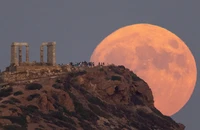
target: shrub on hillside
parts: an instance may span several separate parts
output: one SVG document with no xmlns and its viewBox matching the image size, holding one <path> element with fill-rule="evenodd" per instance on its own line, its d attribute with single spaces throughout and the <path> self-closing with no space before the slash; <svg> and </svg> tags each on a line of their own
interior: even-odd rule
<svg viewBox="0 0 200 130">
<path fill-rule="evenodd" d="M 21 103 L 21 101 L 13 97 L 9 98 L 9 100 L 6 100 L 1 103 L 5 104 L 13 104 L 13 105 L 17 103 Z"/>
<path fill-rule="evenodd" d="M 8 99 L 11 99 L 9 100 L 15 103 L 21 103 L 21 101 L 20 100 L 13 97 L 12 97 Z"/>
<path fill-rule="evenodd" d="M 70 78 L 83 75 L 87 73 L 87 71 L 85 70 L 80 70 L 82 71 L 73 72 L 69 72 L 68 75 Z"/>
<path fill-rule="evenodd" d="M 7 106 L 2 104 L 1 103 L 0 108 L 6 108 Z"/>
<path fill-rule="evenodd" d="M 25 88 L 25 89 L 30 90 L 36 90 L 36 89 L 40 90 L 42 87 L 42 85 L 37 83 L 30 83 L 32 84 L 27 84 Z"/>
<path fill-rule="evenodd" d="M 35 98 L 41 97 L 40 96 L 40 94 L 34 93 L 36 94 L 32 94 L 27 97 L 27 100 L 30 101 L 34 99 Z"/>
<path fill-rule="evenodd" d="M 27 108 L 28 111 L 32 113 L 38 111 L 39 108 L 37 106 L 33 105 L 28 105 Z"/>
<path fill-rule="evenodd" d="M 112 75 L 111 80 L 115 81 L 116 80 L 121 81 L 121 77 L 119 76 L 113 76 Z"/>
<path fill-rule="evenodd" d="M 49 93 L 45 90 L 43 90 L 42 93 L 47 93 L 45 94 Z"/>
<path fill-rule="evenodd" d="M 102 68 L 100 68 L 99 71 L 104 71 L 104 69 Z"/>
<path fill-rule="evenodd" d="M 15 96 L 22 95 L 24 93 L 22 91 L 18 91 L 13 94 Z"/>
<path fill-rule="evenodd" d="M 62 112 L 58 111 L 53 111 L 49 113 L 49 116 L 60 120 L 63 121 L 67 122 L 74 125 L 76 124 L 72 119 L 64 115 Z"/>
<path fill-rule="evenodd" d="M 125 70 L 126 68 L 122 65 L 117 66 L 121 69 Z"/>
<path fill-rule="evenodd" d="M 96 121 L 100 118 L 98 116 L 93 113 L 93 112 L 89 110 L 84 107 L 83 106 L 82 104 L 78 102 L 74 102 L 76 113 L 78 113 L 81 117 L 83 120 L 94 121 Z"/>
<path fill-rule="evenodd" d="M 46 128 L 42 125 L 39 125 L 40 128 Z"/>
<path fill-rule="evenodd" d="M 13 104 L 14 106 L 15 102 L 14 104 L 13 102 L 9 100 L 6 100 L 1 103 L 6 104 Z"/>
<path fill-rule="evenodd" d="M 137 109 L 137 112 L 136 110 L 138 117 L 137 115 L 138 120 L 140 117 L 140 119 L 144 118 L 148 120 L 148 122 L 151 122 L 152 124 L 156 122 L 157 126 L 160 127 L 167 127 L 171 124 L 173 124 L 177 126 L 178 128 L 178 125 L 174 122 L 176 121 L 173 121 L 169 116 L 167 121 L 166 118 L 158 118 L 158 116 L 152 113 L 145 112 L 143 109 Z"/>
<path fill-rule="evenodd" d="M 94 122 L 98 120 L 100 118 L 98 116 L 91 111 L 85 108 L 79 101 L 76 97 L 76 96 L 71 93 L 69 93 L 69 95 L 72 99 L 75 107 L 76 114 L 80 115 L 79 116 L 79 120 L 83 120 L 94 121 Z"/>
<path fill-rule="evenodd" d="M 76 130 L 76 128 L 74 127 L 76 124 L 72 119 L 62 114 L 64 113 L 57 111 L 51 111 L 47 114 L 41 113 L 43 119 L 49 121 L 53 122 L 51 123 L 56 125 L 58 125 L 56 126 L 67 128 L 71 130 Z"/>
<path fill-rule="evenodd" d="M 92 96 L 88 96 L 87 98 L 90 103 L 97 105 L 101 107 L 106 108 L 106 104 L 101 100 L 97 97 Z"/>
<path fill-rule="evenodd" d="M 17 112 L 17 109 L 15 108 L 9 108 L 9 110 L 13 112 Z"/>
<path fill-rule="evenodd" d="M 10 120 L 13 124 L 17 124 L 21 126 L 22 127 L 27 127 L 27 122 L 25 117 L 21 115 L 19 116 L 0 116 L 0 119 L 6 119 Z M 23 130 L 25 129 L 20 129 Z"/>
<path fill-rule="evenodd" d="M 35 128 L 35 130 L 44 130 L 41 128 Z"/>
<path fill-rule="evenodd" d="M 71 82 L 67 79 L 66 80 L 63 85 L 64 85 L 64 90 L 66 91 L 70 90 L 71 86 Z"/>
<path fill-rule="evenodd" d="M 58 83 L 62 83 L 64 82 L 60 79 L 56 79 L 56 81 L 54 82 Z"/>
<path fill-rule="evenodd" d="M 57 84 L 53 84 L 52 87 L 56 89 L 61 89 L 63 87 L 61 85 Z"/>
<path fill-rule="evenodd" d="M 123 74 L 123 70 L 125 70 L 125 67 L 121 65 L 117 66 L 113 65 L 110 65 L 108 68 L 115 73 L 121 75 Z"/>
<path fill-rule="evenodd" d="M 6 97 L 10 95 L 12 93 L 13 89 L 10 85 L 9 87 L 7 87 L 0 89 L 0 97 Z"/>
<path fill-rule="evenodd" d="M 77 76 L 86 74 L 88 72 L 86 70 L 82 70 L 77 72 L 76 73 Z"/>
<path fill-rule="evenodd" d="M 22 105 L 20 106 L 19 107 L 23 113 L 25 115 L 29 115 L 35 113 L 33 112 L 38 112 L 38 107 L 33 105 L 23 106 Z"/>
<path fill-rule="evenodd" d="M 142 79 L 138 77 L 135 73 L 131 72 L 131 74 L 132 80 L 137 81 L 141 80 Z"/>
<path fill-rule="evenodd" d="M 4 125 L 3 128 L 5 130 L 26 130 L 26 128 L 23 128 L 17 125 Z"/>
<path fill-rule="evenodd" d="M 132 94 L 131 98 L 131 102 L 135 104 L 135 105 L 139 105 L 144 106 L 145 105 L 141 98 L 133 94 Z"/>
</svg>

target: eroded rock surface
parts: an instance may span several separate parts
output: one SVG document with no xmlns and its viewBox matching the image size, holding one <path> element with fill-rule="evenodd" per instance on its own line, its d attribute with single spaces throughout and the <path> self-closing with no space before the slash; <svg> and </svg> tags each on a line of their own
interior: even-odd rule
<svg viewBox="0 0 200 130">
<path fill-rule="evenodd" d="M 154 106 L 154 102 L 152 93 L 147 83 L 138 77 L 132 72 L 122 66 L 117 66 L 111 65 L 101 67 L 97 66 L 92 68 L 87 68 L 79 71 L 66 73 L 66 76 L 58 77 L 55 79 L 51 78 L 43 79 L 30 83 L 14 84 L 14 83 L 7 88 L 1 88 L 0 112 L 0 125 L 1 129 L 25 130 L 28 129 L 55 130 L 82 130 L 108 130 L 112 129 L 119 130 L 184 130 L 184 125 L 175 122 L 175 121 L 159 112 Z"/>
</svg>

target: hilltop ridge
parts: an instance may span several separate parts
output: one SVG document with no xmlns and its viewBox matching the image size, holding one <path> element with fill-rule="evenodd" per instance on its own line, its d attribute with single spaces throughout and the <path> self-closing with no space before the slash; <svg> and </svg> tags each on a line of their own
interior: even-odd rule
<svg viewBox="0 0 200 130">
<path fill-rule="evenodd" d="M 7 130 L 11 129 L 20 130 L 55 130 L 75 130 L 77 129 L 90 130 L 94 129 L 107 130 L 113 129 L 118 130 L 184 130 L 184 125 L 177 123 L 169 117 L 164 115 L 155 108 L 152 92 L 147 83 L 141 79 L 131 71 L 123 66 L 119 66 L 111 65 L 101 66 L 86 67 L 74 67 L 74 70 L 68 66 L 68 69 L 62 69 L 62 74 L 56 75 L 45 76 L 35 79 L 24 81 L 26 80 L 8 82 L 0 87 L 0 128 Z"/>
</svg>

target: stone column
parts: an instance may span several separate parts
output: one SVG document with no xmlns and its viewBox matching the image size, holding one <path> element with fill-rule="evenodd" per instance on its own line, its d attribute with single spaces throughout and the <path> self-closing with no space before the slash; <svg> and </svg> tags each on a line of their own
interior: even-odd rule
<svg viewBox="0 0 200 130">
<path fill-rule="evenodd" d="M 49 42 L 47 46 L 47 62 L 50 66 L 51 65 L 55 66 L 56 64 L 56 53 L 55 55 L 56 51 L 55 53 L 55 47 L 56 43 L 54 42 Z"/>
<path fill-rule="evenodd" d="M 26 63 L 29 63 L 29 46 L 27 44 L 26 49 Z"/>
<path fill-rule="evenodd" d="M 44 63 L 44 55 L 43 57 L 44 53 L 44 46 L 42 44 L 40 47 L 40 62 L 43 63 Z"/>
<path fill-rule="evenodd" d="M 55 47 L 56 43 L 54 41 L 52 44 L 52 65 L 55 66 L 56 64 L 56 50 L 55 52 L 56 49 L 56 45 Z"/>
<path fill-rule="evenodd" d="M 19 65 L 18 64 L 17 55 L 17 47 L 14 42 L 11 46 L 11 64 Z"/>
<path fill-rule="evenodd" d="M 22 61 L 22 46 L 20 44 L 18 47 L 19 59 L 19 65 L 21 65 Z"/>
<path fill-rule="evenodd" d="M 50 66 L 51 64 L 51 46 L 48 42 L 47 49 L 47 62 Z"/>
</svg>

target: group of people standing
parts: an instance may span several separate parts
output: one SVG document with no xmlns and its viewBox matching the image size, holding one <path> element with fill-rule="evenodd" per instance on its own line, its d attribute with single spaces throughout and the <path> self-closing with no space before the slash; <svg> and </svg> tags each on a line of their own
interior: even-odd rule
<svg viewBox="0 0 200 130">
<path fill-rule="evenodd" d="M 94 66 L 94 62 L 88 62 L 84 61 L 82 62 L 74 63 L 70 62 L 70 64 L 68 65 L 73 66 L 79 67 L 77 66 L 81 67 L 80 66 L 82 67 L 83 66 L 87 67 L 85 66 L 89 67 L 93 67 Z"/>
<path fill-rule="evenodd" d="M 69 64 L 70 66 L 83 67 L 83 66 L 86 67 L 94 67 L 95 66 L 94 62 L 88 62 L 84 61 L 82 62 L 74 63 L 70 62 Z M 99 61 L 98 66 L 103 66 L 106 64 L 104 62 L 100 62 Z"/>
</svg>

